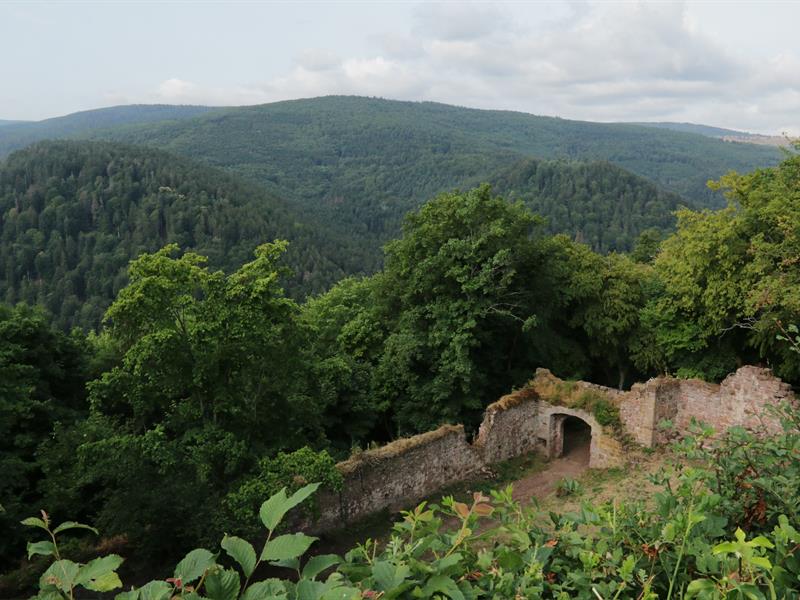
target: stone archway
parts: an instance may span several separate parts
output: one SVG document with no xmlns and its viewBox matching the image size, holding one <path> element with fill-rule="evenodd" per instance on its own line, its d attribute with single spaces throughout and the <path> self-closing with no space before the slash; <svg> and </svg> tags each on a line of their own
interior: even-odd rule
<svg viewBox="0 0 800 600">
<path fill-rule="evenodd" d="M 589 463 L 593 444 L 593 427 L 587 420 L 578 415 L 562 413 L 554 413 L 550 415 L 548 453 L 549 458 L 558 458 L 566 456 L 581 462 Z"/>
</svg>

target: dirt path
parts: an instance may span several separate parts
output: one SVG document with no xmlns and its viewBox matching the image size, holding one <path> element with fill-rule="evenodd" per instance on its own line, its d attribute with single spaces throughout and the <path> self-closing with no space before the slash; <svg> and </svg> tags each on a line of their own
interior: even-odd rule
<svg viewBox="0 0 800 600">
<path fill-rule="evenodd" d="M 533 498 L 540 499 L 555 491 L 558 482 L 564 478 L 577 478 L 588 469 L 589 465 L 591 434 L 583 431 L 578 431 L 573 433 L 569 442 L 565 441 L 564 453 L 562 457 L 550 461 L 545 469 L 531 474 L 514 482 L 513 498 L 522 504 L 526 504 Z"/>
<path fill-rule="evenodd" d="M 585 453 L 579 448 L 560 458 L 550 461 L 545 469 L 513 482 L 513 499 L 525 505 L 533 498 L 540 499 L 554 492 L 559 481 L 564 478 L 577 478 L 588 469 L 588 445 Z"/>
</svg>

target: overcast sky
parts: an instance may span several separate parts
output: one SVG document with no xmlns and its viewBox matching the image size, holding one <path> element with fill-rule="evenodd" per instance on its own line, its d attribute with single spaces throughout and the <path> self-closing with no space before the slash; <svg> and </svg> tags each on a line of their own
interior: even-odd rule
<svg viewBox="0 0 800 600">
<path fill-rule="evenodd" d="M 312 2 L 20 2 L 0 0 L 0 119 L 39 119 L 90 108 L 131 103 L 182 103 L 238 105 L 331 94 L 358 94 L 410 100 L 431 100 L 482 108 L 499 108 L 594 121 L 688 121 L 759 132 L 800 134 L 800 2 L 516 2 L 512 3 Z"/>
</svg>

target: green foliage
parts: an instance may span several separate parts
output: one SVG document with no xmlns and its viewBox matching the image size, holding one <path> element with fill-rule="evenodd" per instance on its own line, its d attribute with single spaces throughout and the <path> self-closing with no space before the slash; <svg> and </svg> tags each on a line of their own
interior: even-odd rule
<svg viewBox="0 0 800 600">
<path fill-rule="evenodd" d="M 127 263 L 144 252 L 153 252 L 171 242 L 207 255 L 212 266 L 229 272 L 241 266 L 259 244 L 280 234 L 295 242 L 286 259 L 295 272 L 286 278 L 296 295 L 323 290 L 345 274 L 339 264 L 349 264 L 347 241 L 332 239 L 321 228 L 301 224 L 295 211 L 257 186 L 240 181 L 223 172 L 157 151 L 105 143 L 73 142 L 45 142 L 13 154 L 0 167 L 0 297 L 11 304 L 21 301 L 46 306 L 61 327 L 96 328 L 107 306 L 127 282 Z M 352 266 L 347 268 L 352 273 L 361 267 Z"/>
<path fill-rule="evenodd" d="M 274 458 L 261 458 L 253 473 L 245 479 L 237 489 L 228 493 L 222 501 L 228 515 L 224 524 L 224 529 L 238 531 L 249 534 L 254 533 L 251 528 L 256 521 L 257 508 L 262 499 L 277 493 L 282 488 L 296 491 L 310 481 L 317 482 L 329 490 L 341 491 L 343 481 L 342 476 L 335 467 L 335 462 L 327 451 L 316 452 L 306 447 L 290 453 L 279 452 Z"/>
<path fill-rule="evenodd" d="M 584 503 L 577 512 L 543 515 L 514 503 L 510 486 L 487 497 L 477 491 L 469 504 L 447 497 L 438 505 L 424 503 L 402 514 L 385 545 L 368 540 L 341 556 L 325 555 L 303 558 L 316 540 L 302 533 L 274 535 L 289 511 L 308 498 L 318 486 L 309 484 L 290 495 L 283 489 L 265 501 L 259 512 L 268 534 L 260 552 L 244 539 L 225 536 L 221 547 L 237 568 L 228 567 L 220 556 L 202 548 L 189 552 L 170 577 L 118 595 L 116 599 L 209 597 L 227 600 L 254 600 L 259 597 L 294 599 L 421 598 L 461 600 L 487 598 L 611 598 L 628 600 L 694 598 L 703 599 L 770 598 L 788 600 L 800 598 L 800 561 L 796 555 L 800 542 L 796 518 L 781 513 L 780 497 L 768 497 L 776 516 L 760 521 L 739 513 L 724 489 L 731 483 L 746 491 L 758 479 L 761 485 L 785 485 L 777 471 L 767 471 L 743 479 L 736 463 L 725 459 L 705 469 L 678 464 L 651 477 L 658 490 L 650 504 L 617 502 L 595 505 Z M 799 438 L 796 413 L 788 412 L 786 439 L 776 441 L 740 431 L 733 438 L 709 439 L 702 445 L 688 439 L 684 447 L 694 452 L 741 456 L 742 442 L 755 452 L 749 458 L 776 457 L 789 439 L 796 450 Z M 79 579 L 82 567 L 56 557 L 41 585 L 39 597 L 47 597 L 48 586 L 60 586 L 71 593 L 70 583 Z M 255 580 L 260 562 L 294 571 L 292 577 Z M 559 486 L 563 495 L 580 494 L 580 483 L 565 479 Z M 98 558 L 97 570 L 118 566 L 117 559 Z M 786 454 L 783 465 L 794 460 Z"/>
<path fill-rule="evenodd" d="M 743 175 L 731 174 L 722 178 L 715 186 L 727 190 L 732 205 L 720 211 L 679 212 L 678 232 L 664 241 L 654 264 L 661 286 L 641 314 L 650 337 L 648 353 L 637 353 L 636 362 L 644 368 L 653 366 L 714 379 L 724 376 L 736 363 L 768 359 L 779 375 L 790 380 L 800 376 L 800 362 L 796 353 L 776 339 L 783 322 L 792 322 L 800 311 L 800 278 L 796 264 L 800 249 L 800 156 L 792 155 L 777 167 Z"/>
<path fill-rule="evenodd" d="M 545 217 L 547 230 L 554 234 L 563 233 L 601 253 L 612 251 L 629 251 L 637 244 L 637 257 L 641 257 L 655 240 L 656 245 L 665 233 L 674 229 L 674 211 L 686 202 L 676 195 L 667 193 L 648 181 L 607 162 L 538 161 L 530 159 L 519 163 L 490 178 L 495 192 L 511 200 L 520 200 L 535 213 Z"/>
<path fill-rule="evenodd" d="M 53 529 L 48 513 L 42 512 L 40 517 L 30 517 L 23 520 L 22 525 L 43 530 L 49 539 L 28 543 L 28 558 L 37 555 L 52 557 L 53 561 L 40 577 L 37 598 L 46 599 L 66 598 L 73 600 L 76 595 L 76 588 L 81 587 L 90 592 L 110 592 L 123 586 L 116 571 L 123 562 L 123 558 L 113 554 L 94 559 L 85 564 L 77 563 L 62 557 L 57 537 L 65 531 L 78 529 L 87 530 L 97 534 L 97 530 L 87 525 L 71 521 L 62 523 Z"/>
<path fill-rule="evenodd" d="M 619 431 L 621 428 L 621 424 L 619 410 L 618 406 L 614 404 L 606 397 L 600 397 L 593 403 L 592 410 L 593 414 L 600 425 L 613 427 Z"/>
<path fill-rule="evenodd" d="M 602 124 L 536 116 L 517 112 L 477 110 L 440 104 L 404 102 L 358 97 L 331 96 L 230 109 L 176 122 L 106 130 L 94 136 L 160 147 L 234 170 L 273 187 L 289 197 L 348 221 L 358 227 L 380 228 L 385 221 L 380 215 L 381 209 L 392 212 L 395 220 L 411 207 L 444 190 L 472 185 L 488 179 L 493 172 L 523 158 L 606 160 L 707 206 L 719 199 L 706 188 L 706 182 L 732 168 L 744 171 L 776 163 L 781 154 L 774 148 L 745 144 L 730 144 L 709 137 L 623 124 Z"/>
<path fill-rule="evenodd" d="M 580 482 L 572 478 L 563 478 L 557 483 L 555 492 L 558 497 L 576 496 L 581 494 L 583 490 Z"/>
<path fill-rule="evenodd" d="M 507 348 L 516 343 L 524 344 L 526 325 L 534 323 L 537 291 L 526 285 L 526 280 L 535 276 L 540 250 L 530 235 L 536 220 L 523 207 L 492 196 L 487 186 L 462 194 L 444 194 L 408 216 L 403 237 L 387 246 L 387 264 L 384 272 L 386 289 L 394 301 L 391 312 L 397 315 L 378 365 L 381 392 L 391 399 L 400 431 L 417 431 L 448 420 L 456 421 L 480 413 L 483 398 L 497 397 L 499 379 L 514 371 L 516 364 L 502 361 L 505 356 L 513 359 Z"/>
<path fill-rule="evenodd" d="M 88 375 L 87 350 L 79 336 L 69 336 L 53 328 L 44 312 L 20 305 L 14 308 L 0 306 L 0 474 L 0 502 L 6 509 L 0 513 L 0 527 L 4 532 L 0 539 L 0 557 L 8 555 L 21 541 L 22 532 L 17 523 L 32 503 L 36 502 L 43 477 L 41 460 L 37 455 L 57 424 L 71 426 L 85 417 L 87 411 L 84 383 Z"/>
<path fill-rule="evenodd" d="M 301 345 L 305 335 L 297 318 L 298 306 L 282 294 L 276 262 L 286 243 L 260 245 L 253 260 L 229 275 L 207 269 L 204 258 L 190 252 L 177 257 L 174 245 L 136 259 L 129 268 L 130 282 L 107 311 L 107 332 L 122 359 L 89 385 L 91 414 L 74 439 L 67 434 L 62 443 L 75 458 L 68 467 L 82 503 L 95 510 L 95 521 L 112 534 L 125 534 L 154 554 L 173 552 L 216 535 L 227 525 L 219 510 L 227 494 L 241 486 L 236 507 L 241 511 L 252 493 L 268 494 L 297 477 L 309 476 L 336 486 L 337 480 L 331 456 L 308 449 L 292 454 L 274 454 L 312 444 L 324 447 L 325 427 L 311 377 L 310 359 Z M 48 488 L 45 496 L 57 497 L 56 489 Z M 176 531 L 172 523 L 185 524 Z"/>
</svg>

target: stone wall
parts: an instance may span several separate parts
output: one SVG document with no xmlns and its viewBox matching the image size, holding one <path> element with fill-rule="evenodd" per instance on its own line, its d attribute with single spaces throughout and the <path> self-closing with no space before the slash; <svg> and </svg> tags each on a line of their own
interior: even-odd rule
<svg viewBox="0 0 800 600">
<path fill-rule="evenodd" d="M 673 423 L 673 431 L 679 435 L 688 432 L 692 419 L 709 425 L 719 432 L 724 432 L 733 425 L 770 433 L 780 431 L 781 426 L 770 407 L 776 406 L 786 401 L 795 402 L 795 397 L 790 386 L 774 376 L 769 369 L 745 365 L 729 376 L 719 385 L 695 379 L 683 380 L 666 377 L 653 379 L 643 384 L 636 384 L 622 399 L 620 410 L 623 423 L 632 436 L 643 446 L 652 447 L 666 441 L 667 432 L 658 427 L 661 422 L 667 419 Z"/>
<path fill-rule="evenodd" d="M 590 468 L 604 468 L 625 464 L 626 452 L 621 438 L 628 438 L 647 448 L 665 442 L 665 433 L 658 426 L 665 419 L 672 420 L 678 433 L 686 432 L 692 418 L 708 423 L 721 431 L 733 425 L 776 431 L 780 424 L 769 413 L 766 407 L 794 398 L 791 388 L 772 375 L 768 369 L 747 366 L 741 368 L 718 385 L 695 380 L 682 380 L 666 377 L 652 379 L 625 392 L 585 382 L 563 382 L 545 369 L 539 369 L 529 387 L 503 397 L 488 407 L 474 443 L 468 442 L 462 425 L 445 425 L 434 431 L 394 442 L 378 449 L 364 451 L 337 465 L 344 478 L 343 492 L 323 494 L 319 497 L 321 517 L 309 528 L 318 531 L 340 527 L 385 509 L 394 510 L 407 507 L 456 483 L 475 477 L 494 464 L 538 450 L 551 458 L 560 456 L 563 445 L 563 423 L 569 415 L 580 418 L 591 427 Z M 616 429 L 601 426 L 590 410 L 581 404 L 599 396 L 619 408 L 620 422 Z"/>
<path fill-rule="evenodd" d="M 358 453 L 346 461 L 337 464 L 345 483 L 340 494 L 324 493 L 319 496 L 320 517 L 309 529 L 319 531 L 340 527 L 385 509 L 394 510 L 407 507 L 451 485 L 478 476 L 492 465 L 539 450 L 551 457 L 560 455 L 560 445 L 555 449 L 553 439 L 558 443 L 563 420 L 567 415 L 576 416 L 587 422 L 592 430 L 590 466 L 602 468 L 621 463 L 624 458 L 619 443 L 597 423 L 593 416 L 583 411 L 548 405 L 532 388 L 525 388 L 502 398 L 488 407 L 475 440 L 469 443 L 462 425 L 445 425 L 434 431 L 393 442 L 383 447 Z"/>
</svg>

